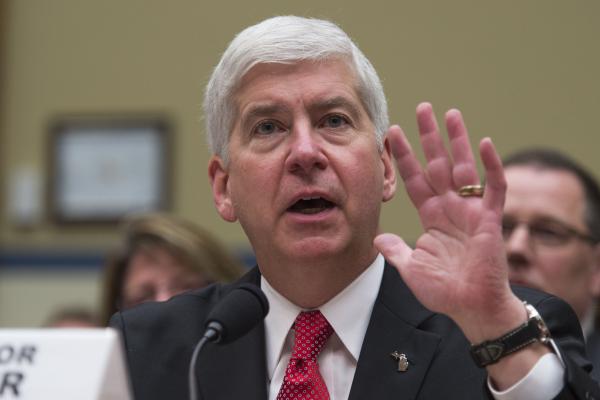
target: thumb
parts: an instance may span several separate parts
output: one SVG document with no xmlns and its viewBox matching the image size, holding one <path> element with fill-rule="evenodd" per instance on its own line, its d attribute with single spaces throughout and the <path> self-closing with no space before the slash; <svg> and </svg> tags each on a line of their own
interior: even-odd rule
<svg viewBox="0 0 600 400">
<path fill-rule="evenodd" d="M 412 254 L 412 249 L 398 236 L 393 234 L 385 233 L 377 236 L 374 240 L 374 245 L 383 255 L 386 260 L 392 264 L 401 272 L 401 271 L 407 263 Z"/>
</svg>

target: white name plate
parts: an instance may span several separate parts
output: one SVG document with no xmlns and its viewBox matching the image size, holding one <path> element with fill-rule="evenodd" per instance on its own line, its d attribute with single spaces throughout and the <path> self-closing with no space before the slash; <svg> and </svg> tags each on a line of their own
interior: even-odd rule
<svg viewBox="0 0 600 400">
<path fill-rule="evenodd" d="M 95 329 L 67 329 L 45 328 L 43 329 L 0 329 L 0 400 L 35 400 L 44 399 L 77 400 L 128 400 L 132 399 L 127 372 L 118 333 L 111 328 Z"/>
</svg>

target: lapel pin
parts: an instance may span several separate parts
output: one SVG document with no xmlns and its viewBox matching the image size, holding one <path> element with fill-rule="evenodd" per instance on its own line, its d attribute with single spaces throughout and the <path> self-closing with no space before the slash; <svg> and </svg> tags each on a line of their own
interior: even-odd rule
<svg viewBox="0 0 600 400">
<path fill-rule="evenodd" d="M 398 362 L 398 372 L 404 372 L 408 369 L 409 363 L 407 358 L 405 354 L 404 353 L 400 353 L 397 351 L 393 351 L 395 352 L 390 353 L 390 355 L 394 360 Z"/>
</svg>

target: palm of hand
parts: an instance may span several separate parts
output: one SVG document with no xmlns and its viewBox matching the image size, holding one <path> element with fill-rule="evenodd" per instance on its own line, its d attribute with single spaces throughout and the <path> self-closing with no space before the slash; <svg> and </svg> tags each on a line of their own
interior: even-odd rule
<svg viewBox="0 0 600 400">
<path fill-rule="evenodd" d="M 425 231 L 412 250 L 399 237 L 389 234 L 379 235 L 374 242 L 389 261 L 396 266 L 405 281 L 418 299 L 429 309 L 446 314 L 459 323 L 463 320 L 473 324 L 472 317 L 496 311 L 500 312 L 511 294 L 507 279 L 507 266 L 501 234 L 501 217 L 506 187 L 501 162 L 490 140 L 485 138 L 480 144 L 480 153 L 485 169 L 487 186 L 483 197 L 460 197 L 456 191 L 462 186 L 479 183 L 476 166 L 462 117 L 458 111 L 452 110 L 446 114 L 446 124 L 450 141 L 452 159 L 445 149 L 430 104 L 421 104 L 417 110 L 421 142 L 428 164 L 422 168 L 405 136 L 399 127 L 391 127 L 388 136 L 392 151 L 409 196 L 417 209 Z"/>
<path fill-rule="evenodd" d="M 425 306 L 435 311 L 450 315 L 460 314 L 461 310 L 475 307 L 493 293 L 503 294 L 505 288 L 507 276 L 503 246 L 499 225 L 500 218 L 496 213 L 483 207 L 480 199 L 464 199 L 455 192 L 448 192 L 426 201 L 418 211 L 425 230 L 423 234 L 417 241 L 404 267 L 402 275 L 413 292 Z"/>
</svg>

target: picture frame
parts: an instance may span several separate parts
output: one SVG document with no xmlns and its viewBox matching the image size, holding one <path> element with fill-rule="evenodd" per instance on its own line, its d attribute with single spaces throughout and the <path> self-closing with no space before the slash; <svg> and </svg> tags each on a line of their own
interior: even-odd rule
<svg viewBox="0 0 600 400">
<path fill-rule="evenodd" d="M 49 160 L 47 193 L 49 213 L 52 221 L 59 224 L 115 223 L 128 214 L 168 210 L 170 205 L 171 181 L 171 133 L 166 118 L 161 116 L 122 116 L 109 115 L 105 116 L 71 116 L 58 119 L 50 126 Z"/>
</svg>

